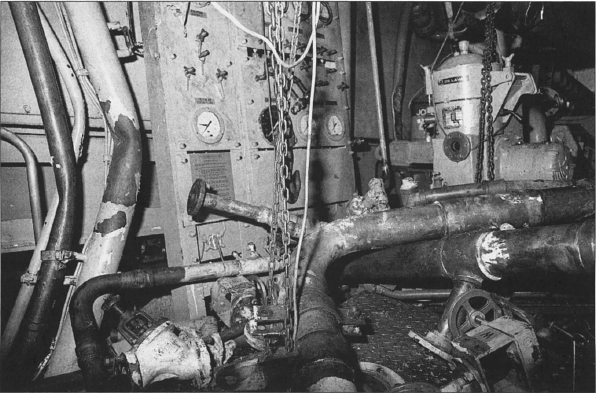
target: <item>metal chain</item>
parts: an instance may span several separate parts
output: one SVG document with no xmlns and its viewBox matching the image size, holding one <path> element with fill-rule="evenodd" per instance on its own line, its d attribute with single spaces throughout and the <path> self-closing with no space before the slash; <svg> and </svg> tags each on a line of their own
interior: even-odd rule
<svg viewBox="0 0 596 393">
<path fill-rule="evenodd" d="M 491 2 L 487 4 L 487 13 L 485 25 L 485 31 L 486 43 L 483 55 L 483 63 L 481 85 L 481 108 L 479 128 L 479 141 L 475 181 L 479 183 L 483 181 L 484 149 L 485 138 L 487 141 L 488 157 L 487 161 L 488 171 L 488 180 L 494 180 L 494 138 L 493 119 L 491 74 L 492 68 L 492 63 L 495 58 L 496 52 L 496 32 L 494 27 L 495 7 L 495 3 Z"/>
<path fill-rule="evenodd" d="M 274 69 L 274 80 L 273 91 L 276 99 L 277 123 L 272 125 L 274 144 L 275 167 L 274 184 L 274 195 L 270 241 L 269 289 L 271 294 L 268 300 L 272 305 L 278 302 L 278 297 L 273 290 L 273 271 L 274 261 L 281 261 L 284 267 L 283 281 L 282 285 L 285 290 L 284 305 L 286 316 L 285 330 L 286 336 L 286 347 L 291 350 L 291 312 L 293 308 L 289 276 L 290 254 L 289 248 L 290 238 L 288 226 L 290 220 L 288 208 L 289 191 L 286 185 L 291 175 L 287 162 L 288 158 L 288 140 L 290 136 L 288 120 L 289 116 L 291 94 L 293 83 L 294 69 L 285 69 L 269 52 L 269 57 Z M 268 28 L 268 37 L 282 58 L 289 57 L 289 61 L 294 62 L 296 55 L 302 2 L 294 2 L 293 32 L 289 42 L 286 41 L 282 23 L 285 13 L 285 2 L 272 2 L 268 4 L 271 17 L 271 22 Z M 278 245 L 278 229 L 280 233 L 282 246 Z M 286 53 L 286 47 L 290 48 L 288 57 Z"/>
</svg>

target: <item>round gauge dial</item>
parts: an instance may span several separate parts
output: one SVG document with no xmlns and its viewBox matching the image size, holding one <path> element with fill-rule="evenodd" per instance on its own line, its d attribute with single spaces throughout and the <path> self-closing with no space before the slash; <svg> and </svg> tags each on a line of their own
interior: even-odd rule
<svg viewBox="0 0 596 393">
<path fill-rule="evenodd" d="M 343 137 L 345 132 L 342 120 L 340 118 L 338 115 L 332 114 L 327 118 L 326 125 L 326 129 L 328 134 L 331 139 L 335 140 L 339 140 Z"/>
<path fill-rule="evenodd" d="M 258 119 L 263 135 L 268 142 L 273 145 L 274 140 L 274 136 L 279 126 L 279 112 L 277 106 L 274 105 L 263 109 Z M 288 142 L 292 147 L 295 144 L 296 140 L 294 133 L 291 119 L 289 115 L 286 115 L 285 119 L 287 127 L 285 135 Z"/>
<path fill-rule="evenodd" d="M 333 15 L 329 2 L 321 2 L 320 4 L 321 6 L 318 24 L 317 27 L 323 27 L 327 26 L 331 23 L 333 19 Z"/>
<path fill-rule="evenodd" d="M 215 113 L 215 111 L 211 109 L 199 109 L 195 114 L 193 124 L 194 133 L 199 137 L 199 139 L 206 143 L 216 143 L 223 137 L 224 129 L 224 125 L 219 115 Z"/>
<path fill-rule="evenodd" d="M 300 119 L 299 122 L 298 134 L 299 134 L 301 138 L 307 140 L 308 138 L 308 114 L 303 114 Z M 313 118 L 312 123 L 312 127 L 311 140 L 316 138 L 316 130 L 317 124 L 315 120 Z"/>
</svg>

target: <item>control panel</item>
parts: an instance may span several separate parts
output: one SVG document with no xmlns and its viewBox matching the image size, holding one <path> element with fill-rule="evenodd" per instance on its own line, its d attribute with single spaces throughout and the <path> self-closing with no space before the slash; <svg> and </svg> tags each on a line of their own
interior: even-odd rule
<svg viewBox="0 0 596 393">
<path fill-rule="evenodd" d="M 261 206 L 272 206 L 274 191 L 274 158 L 273 131 L 280 119 L 276 106 L 274 70 L 269 50 L 263 40 L 246 33 L 208 2 L 180 3 L 147 3 L 140 4 L 141 21 L 156 160 L 169 266 L 187 265 L 194 263 L 216 263 L 247 252 L 248 244 L 253 243 L 259 255 L 266 255 L 268 227 L 211 212 L 197 218 L 186 215 L 186 198 L 195 179 L 203 178 L 217 195 Z M 312 78 L 315 73 L 310 182 L 310 210 L 322 220 L 337 218 L 354 191 L 354 173 L 351 153 L 347 78 L 343 61 L 339 14 L 336 3 L 323 2 L 317 26 L 316 62 L 310 52 L 294 70 L 289 110 L 285 119 L 289 127 L 289 141 L 292 171 L 299 171 L 303 183 L 308 130 L 308 109 Z M 297 30 L 296 59 L 306 51 L 312 28 L 312 3 L 303 2 L 299 10 L 289 1 L 282 21 L 285 57 L 289 58 L 292 34 Z M 266 3 L 246 2 L 217 3 L 248 30 L 266 36 L 272 19 Z M 176 313 L 197 318 L 205 313 L 204 297 L 209 296 L 209 283 L 173 291 Z M 298 211 L 304 207 L 304 184 L 300 185 L 290 210 Z"/>
</svg>

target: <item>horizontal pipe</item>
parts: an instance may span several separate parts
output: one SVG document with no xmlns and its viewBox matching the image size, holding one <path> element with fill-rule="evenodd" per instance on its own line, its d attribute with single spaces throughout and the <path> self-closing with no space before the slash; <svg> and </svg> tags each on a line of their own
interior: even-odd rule
<svg viewBox="0 0 596 393">
<path fill-rule="evenodd" d="M 468 197 L 491 194 L 505 194 L 512 191 L 533 190 L 568 187 L 572 185 L 572 182 L 564 181 L 545 181 L 541 180 L 535 181 L 514 181 L 496 180 L 479 183 L 475 183 L 452 186 L 449 186 L 422 191 L 412 194 L 408 200 L 408 207 L 420 206 L 447 199 Z"/>
<path fill-rule="evenodd" d="M 101 342 L 93 311 L 93 304 L 101 296 L 111 293 L 117 293 L 123 290 L 138 289 L 148 290 L 155 287 L 188 284 L 217 279 L 217 278 L 244 275 L 261 274 L 269 271 L 270 258 L 257 258 L 187 266 L 140 270 L 99 276 L 87 281 L 78 288 L 73 296 L 70 309 L 72 329 L 76 346 L 76 352 L 79 366 L 82 372 L 87 390 L 102 390 L 108 378 L 101 354 Z M 283 267 L 282 262 L 275 262 L 274 271 L 280 271 Z"/>
<path fill-rule="evenodd" d="M 17 135 L 4 128 L 0 128 L 0 137 L 18 149 L 23 156 L 26 164 L 28 182 L 30 206 L 31 208 L 34 237 L 36 243 L 38 242 L 43 224 L 43 216 L 41 204 L 41 195 L 39 183 L 39 179 L 36 156 L 27 143 Z"/>
<path fill-rule="evenodd" d="M 451 289 L 432 289 L 410 290 L 391 290 L 381 285 L 373 285 L 370 289 L 365 288 L 371 292 L 379 294 L 398 300 L 445 300 L 448 298 L 452 291 Z M 506 297 L 513 299 L 551 299 L 555 300 L 560 299 L 568 299 L 572 296 L 542 292 L 525 292 L 514 292 Z"/>
<path fill-rule="evenodd" d="M 200 210 L 204 208 L 229 214 L 235 216 L 246 218 L 250 220 L 254 220 L 262 224 L 271 225 L 273 216 L 272 210 L 267 207 L 254 205 L 240 201 L 222 197 L 217 195 L 206 192 L 206 182 L 200 178 L 195 180 L 192 187 L 187 200 L 187 215 L 196 216 L 202 211 Z M 296 223 L 301 222 L 301 217 L 291 214 L 289 216 L 288 229 L 291 237 L 299 237 L 300 233 L 300 226 Z M 315 228 L 307 222 L 307 231 L 311 231 Z"/>
<path fill-rule="evenodd" d="M 505 276 L 509 276 L 530 271 L 539 271 L 559 272 L 569 274 L 594 274 L 594 218 L 577 223 L 502 231 L 487 231 L 465 233 L 438 240 L 406 244 L 390 248 L 348 261 L 341 274 L 341 281 L 357 283 L 371 282 L 388 284 L 405 277 L 439 277 L 444 276 L 452 278 L 464 276 L 483 279 L 498 280 Z"/>
<path fill-rule="evenodd" d="M 498 226 L 507 223 L 517 227 L 546 225 L 573 221 L 594 214 L 594 190 L 579 188 L 565 188 L 548 190 L 537 190 L 493 196 L 489 195 L 445 201 L 428 206 L 397 209 L 351 217 L 326 224 L 304 238 L 302 254 L 298 267 L 299 316 L 295 344 L 300 356 L 295 372 L 295 377 L 301 388 L 313 387 L 319 380 L 341 374 L 342 379 L 349 379 L 349 371 L 356 367 L 351 361 L 350 349 L 339 329 L 340 317 L 333 301 L 328 293 L 325 275 L 330 264 L 339 258 L 354 252 L 387 247 L 424 240 L 439 239 L 445 236 Z M 422 265 L 429 270 L 440 273 L 442 269 L 435 264 Z M 368 266 L 363 270 L 362 277 L 370 277 Z M 408 263 L 406 258 L 397 264 Z M 377 269 L 378 274 L 383 274 L 383 269 Z"/>
</svg>

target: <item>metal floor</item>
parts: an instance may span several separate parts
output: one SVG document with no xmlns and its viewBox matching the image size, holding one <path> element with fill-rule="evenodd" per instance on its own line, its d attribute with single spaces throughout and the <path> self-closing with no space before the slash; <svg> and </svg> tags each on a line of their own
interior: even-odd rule
<svg viewBox="0 0 596 393">
<path fill-rule="evenodd" d="M 361 342 L 352 342 L 352 346 L 357 353 L 359 361 L 373 362 L 387 367 L 398 373 L 407 382 L 426 382 L 439 386 L 443 385 L 459 375 L 452 373 L 445 361 L 435 356 L 412 339 L 407 335 L 411 330 L 423 336 L 430 330 L 435 329 L 440 314 L 411 303 L 405 303 L 376 294 L 365 292 L 361 292 L 345 302 L 343 306 L 354 306 L 361 310 L 368 324 L 364 330 L 365 335 Z"/>
</svg>

